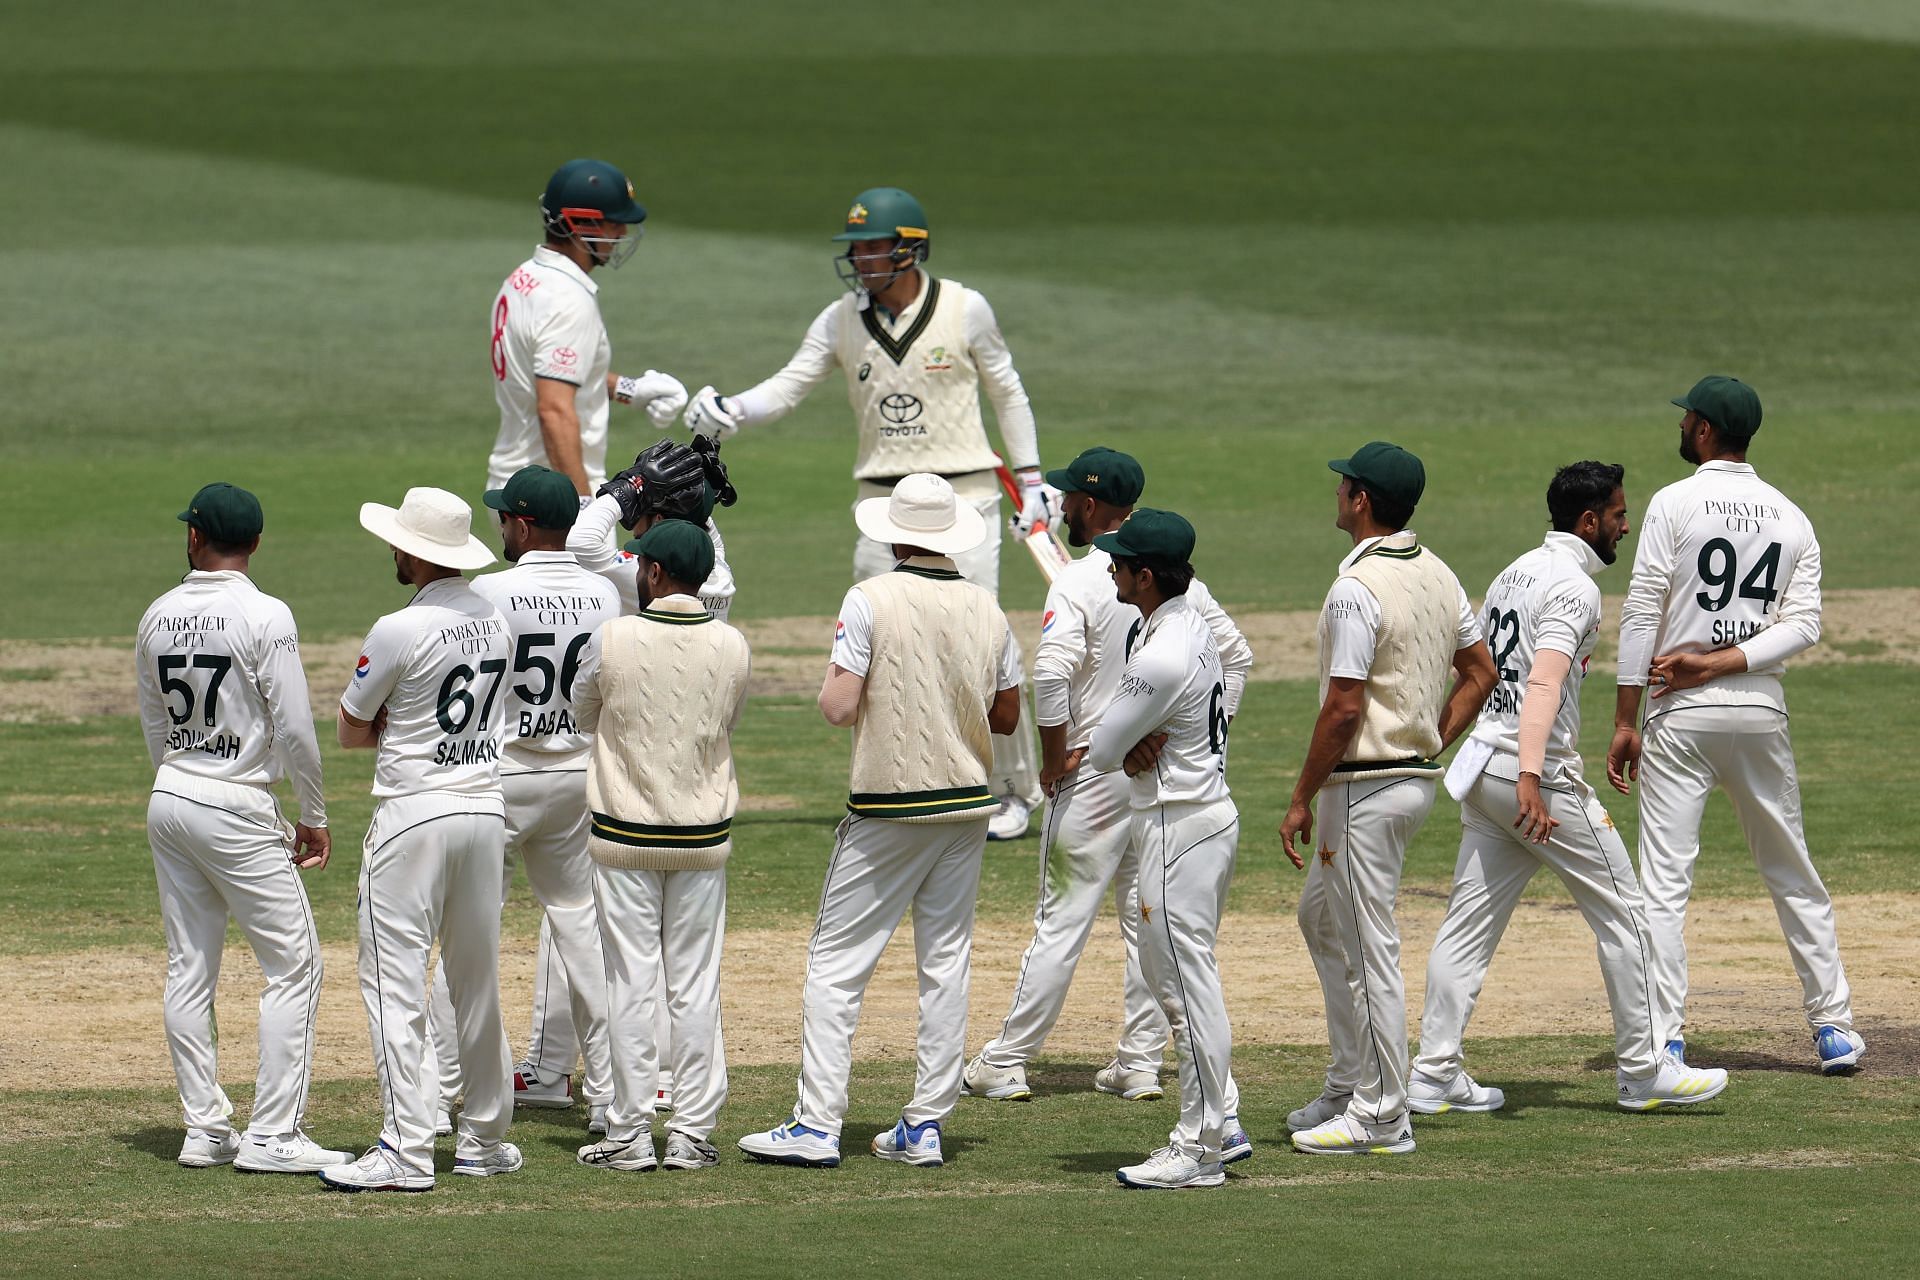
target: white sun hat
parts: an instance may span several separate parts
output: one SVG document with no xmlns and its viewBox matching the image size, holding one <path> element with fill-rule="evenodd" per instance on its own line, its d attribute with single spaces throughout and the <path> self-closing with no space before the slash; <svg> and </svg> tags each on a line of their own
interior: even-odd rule
<svg viewBox="0 0 1920 1280">
<path fill-rule="evenodd" d="M 472 511 L 467 503 L 451 492 L 433 487 L 409 488 L 399 509 L 375 502 L 362 503 L 359 520 L 363 528 L 398 549 L 434 565 L 461 570 L 480 569 L 492 563 L 495 558 L 489 547 L 471 534 Z"/>
<path fill-rule="evenodd" d="M 867 499 L 855 504 L 855 521 L 861 532 L 879 543 L 911 545 L 937 554 L 950 556 L 977 548 L 986 538 L 987 530 L 984 518 L 971 504 L 960 502 L 947 479 L 928 473 L 916 473 L 899 480 L 890 496 Z"/>
</svg>

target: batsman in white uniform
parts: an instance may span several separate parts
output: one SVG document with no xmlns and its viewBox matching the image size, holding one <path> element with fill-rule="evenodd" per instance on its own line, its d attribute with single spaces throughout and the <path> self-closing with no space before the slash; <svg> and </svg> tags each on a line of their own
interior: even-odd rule
<svg viewBox="0 0 1920 1280">
<path fill-rule="evenodd" d="M 987 523 L 981 543 L 954 558 L 961 574 L 997 598 L 1001 535 L 999 459 L 989 444 L 979 401 L 983 389 L 991 403 L 1023 503 L 1013 523 L 1018 534 L 1057 518 L 1059 494 L 1045 486 L 1039 464 L 1034 417 L 1025 389 L 990 305 L 978 291 L 924 271 L 931 244 L 928 220 L 918 200 L 899 188 L 879 187 L 858 194 L 836 239 L 849 247 L 835 265 L 849 292 L 822 309 L 786 368 L 745 392 L 722 398 L 709 385 L 694 395 L 685 423 L 697 434 L 722 438 L 740 428 L 779 420 L 838 368 L 843 372 L 859 435 L 854 471 L 860 501 L 886 495 L 903 476 L 920 471 L 943 475 Z M 1024 722 L 1013 735 L 995 741 L 992 787 L 1002 801 L 990 827 L 990 839 L 1018 839 L 1041 801 L 1031 729 Z M 890 547 L 864 536 L 855 544 L 854 578 L 861 581 L 892 569 Z"/>
<path fill-rule="evenodd" d="M 1673 404 L 1682 408 L 1680 456 L 1697 467 L 1693 475 L 1655 493 L 1644 519 L 1629 592 L 1622 610 L 1615 730 L 1608 761 L 1609 780 L 1623 795 L 1638 778 L 1640 873 L 1656 950 L 1656 969 L 1676 1055 L 1682 1054 L 1688 968 L 1684 929 L 1705 802 L 1716 786 L 1727 792 L 1769 893 L 1803 989 L 1804 1007 L 1822 1072 L 1839 1075 L 1855 1069 L 1867 1046 L 1854 1028 L 1849 986 L 1842 966 L 1832 902 L 1808 851 L 1782 681 L 1787 660 L 1818 642 L 1821 626 L 1821 549 L 1806 515 L 1746 462 L 1748 447 L 1762 420 L 1758 393 L 1737 379 L 1711 374 Z M 1643 688 L 1654 686 L 1643 729 L 1638 726 Z"/>
<path fill-rule="evenodd" d="M 830 724 L 853 729 L 849 814 L 839 827 L 807 956 L 798 1103 L 791 1118 L 770 1131 L 741 1138 L 740 1150 L 766 1162 L 837 1167 L 852 1061 L 851 1047 L 865 987 L 890 938 L 911 908 L 920 993 L 915 1092 L 896 1126 L 872 1139 L 874 1156 L 925 1167 L 942 1164 L 941 1126 L 961 1095 L 974 907 L 993 796 L 987 785 L 991 734 L 1006 734 L 1017 724 L 1020 675 L 1008 622 L 986 590 L 962 578 L 953 559 L 985 537 L 984 518 L 941 477 L 923 474 L 904 477 L 889 497 L 864 500 L 854 512 L 862 533 L 895 549 L 897 568 L 856 585 L 845 597 L 819 706 Z"/>
<path fill-rule="evenodd" d="M 320 761 L 294 619 L 284 603 L 257 590 L 247 573 L 265 522 L 257 498 L 244 489 L 218 482 L 202 488 L 178 518 L 187 524 L 188 575 L 146 610 L 135 641 L 140 720 L 155 771 L 147 822 L 169 955 L 163 1012 L 187 1133 L 177 1161 L 188 1168 L 233 1164 L 245 1171 L 308 1173 L 352 1158 L 314 1145 L 300 1130 L 308 1090 L 322 963 L 312 912 L 296 869 L 324 869 L 331 850 Z M 258 1072 L 254 1100 L 244 1142 L 231 1125 L 232 1104 L 217 1080 L 214 998 L 230 916 L 246 936 L 266 983 L 260 999 Z M 287 826 L 269 788 L 282 777 L 290 778 L 301 808 L 298 825 Z"/>
<path fill-rule="evenodd" d="M 453 1008 L 463 1095 L 453 1173 L 481 1177 L 514 1172 L 521 1167 L 520 1151 L 504 1138 L 512 1113 L 509 1053 L 500 1014 L 498 975 L 501 876 L 506 838 L 499 763 L 508 719 L 502 697 L 514 649 L 505 618 L 460 575 L 493 562 L 491 551 L 471 534 L 471 511 L 463 501 L 442 489 L 413 488 L 399 508 L 363 503 L 360 524 L 392 547 L 398 581 L 418 589 L 408 606 L 375 622 L 338 709 L 341 747 L 377 749 L 373 793 L 378 801 L 364 847 L 358 902 L 360 975 L 384 1117 L 380 1139 L 357 1162 L 320 1171 L 323 1183 L 343 1191 L 433 1189 L 437 1080 L 427 1072 L 428 958 L 437 939 Z"/>
<path fill-rule="evenodd" d="M 542 464 L 567 476 L 583 501 L 604 481 L 610 399 L 644 408 L 656 428 L 666 430 L 688 401 L 684 386 L 670 375 L 649 370 L 637 378 L 610 373 L 610 345 L 598 305 L 595 269 L 618 267 L 636 250 L 646 212 L 635 200 L 631 183 L 619 169 L 598 159 L 569 161 L 553 174 L 540 200 L 546 241 L 504 280 L 491 309 L 489 357 L 501 422 L 488 466 L 488 489 L 497 489 L 525 465 Z"/>
<path fill-rule="evenodd" d="M 585 1027 L 585 1096 L 591 1106 L 604 1107 L 612 1098 L 606 983 L 588 852 L 587 766 L 592 732 L 577 721 L 575 692 L 587 647 L 601 624 L 619 615 L 619 597 L 609 579 L 587 569 L 564 547 L 579 510 L 571 483 L 557 472 L 535 465 L 515 473 L 502 489 L 486 491 L 484 504 L 499 514 L 505 555 L 514 567 L 474 579 L 473 591 L 496 607 L 507 622 L 514 653 L 501 696 L 507 729 L 500 769 L 506 822 L 503 904 L 516 858 L 524 863 L 530 885 L 541 904 L 549 954 L 542 959 L 566 975 L 558 988 L 571 1003 L 569 1026 Z M 458 1094 L 460 1085 L 452 1012 L 443 969 L 436 972 L 430 1010 L 443 1106 Z M 516 1093 L 525 1082 L 516 1071 Z"/>
<path fill-rule="evenodd" d="M 1407 1107 L 1408 1049 L 1405 995 L 1394 906 L 1407 847 L 1430 811 L 1441 770 L 1436 758 L 1472 722 L 1497 681 L 1478 621 L 1454 573 L 1406 527 L 1424 488 L 1424 467 L 1416 456 L 1390 443 L 1373 442 L 1329 467 L 1342 476 L 1336 491 L 1336 525 L 1354 541 L 1323 606 L 1319 626 L 1322 704 L 1281 831 L 1286 854 L 1296 867 L 1306 865 L 1294 842 L 1312 840 L 1316 796 L 1320 837 L 1299 903 L 1299 922 L 1324 992 L 1332 1059 L 1321 1096 L 1288 1116 L 1296 1151 L 1326 1155 L 1411 1153 L 1415 1144 Z"/>
<path fill-rule="evenodd" d="M 1013 997 L 1001 1030 L 966 1067 L 966 1089 L 973 1095 L 1000 1100 L 1031 1099 L 1024 1065 L 1041 1051 L 1058 1018 L 1103 899 L 1111 888 L 1117 906 L 1124 951 L 1123 1025 L 1113 1061 L 1094 1076 L 1095 1089 L 1130 1100 L 1159 1099 L 1161 1058 L 1167 1041 L 1167 1024 L 1140 972 L 1137 947 L 1139 850 L 1130 839 L 1131 788 L 1124 773 L 1074 766 L 1120 687 L 1130 642 L 1145 625 L 1137 608 L 1116 598 L 1109 554 L 1095 547 L 1056 577 L 1049 591 L 1034 666 L 1035 699 L 1043 753 L 1041 779 L 1050 796 L 1043 825 L 1040 882 L 1034 937 L 1022 957 Z M 1094 447 L 1046 477 L 1063 495 L 1063 516 L 1071 545 L 1085 547 L 1129 518 L 1146 482 L 1142 468 L 1130 454 Z M 1228 718 L 1236 715 L 1253 655 L 1240 632 L 1196 577 L 1183 599 L 1208 625 L 1220 654 Z M 1252 1152 L 1243 1130 L 1232 1124 L 1224 1141 L 1230 1162 Z M 1230 1089 L 1228 1116 L 1238 1111 Z"/>
<path fill-rule="evenodd" d="M 640 613 L 602 626 L 583 667 L 577 699 L 583 727 L 595 734 L 588 784 L 594 878 L 614 1026 L 615 1095 L 604 1140 L 578 1149 L 577 1160 L 592 1167 L 645 1172 L 658 1164 L 651 1134 L 661 1061 L 671 1054 L 676 1095 L 663 1163 L 668 1169 L 699 1170 L 719 1161 L 709 1139 L 728 1090 L 720 1034 L 720 979 L 731 824 L 739 799 L 729 740 L 746 702 L 750 661 L 745 637 L 707 612 L 695 593 L 713 570 L 713 549 L 704 531 L 689 521 L 665 519 L 628 546 L 639 562 Z M 671 1037 L 656 1032 L 663 1001 L 670 1011 Z"/>
<path fill-rule="evenodd" d="M 1118 689 L 1094 730 L 1084 754 L 1084 767 L 1097 773 L 1125 772 L 1130 778 L 1130 844 L 1138 859 L 1139 954 L 1142 974 L 1169 1026 L 1178 1061 L 1181 1113 L 1166 1145 L 1115 1175 L 1123 1186 L 1146 1189 L 1204 1188 L 1223 1184 L 1223 1148 L 1237 1105 L 1231 1080 L 1231 1031 L 1214 951 L 1238 845 L 1239 816 L 1225 782 L 1229 706 L 1224 674 L 1210 626 L 1184 598 L 1193 579 L 1194 528 L 1177 513 L 1139 508 L 1118 529 L 1098 535 L 1093 544 L 1113 558 L 1110 568 L 1117 599 L 1136 608 L 1144 622 L 1127 658 Z"/>
<path fill-rule="evenodd" d="M 1553 531 L 1499 574 L 1485 594 L 1485 630 L 1499 680 L 1445 779 L 1450 794 L 1462 803 L 1462 835 L 1448 906 L 1430 954 L 1418 1057 L 1408 1087 L 1408 1107 L 1419 1114 L 1493 1111 L 1505 1104 L 1503 1091 L 1478 1084 L 1462 1067 L 1462 1041 L 1496 947 L 1526 885 L 1544 864 L 1559 875 L 1592 931 L 1615 1025 L 1618 1105 L 1637 1112 L 1706 1101 L 1726 1088 L 1726 1072 L 1693 1070 L 1668 1056 L 1653 971 L 1653 948 L 1633 866 L 1611 820 L 1584 778 L 1579 746 L 1580 692 L 1599 633 L 1602 595 L 1593 577 L 1615 561 L 1618 543 L 1629 531 L 1622 467 L 1588 460 L 1558 470 L 1546 494 Z"/>
</svg>

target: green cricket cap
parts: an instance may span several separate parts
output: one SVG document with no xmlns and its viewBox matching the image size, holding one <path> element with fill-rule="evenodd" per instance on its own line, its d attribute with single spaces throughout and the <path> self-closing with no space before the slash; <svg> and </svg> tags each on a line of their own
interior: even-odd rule
<svg viewBox="0 0 1920 1280">
<path fill-rule="evenodd" d="M 1045 482 L 1064 492 L 1080 492 L 1117 507 L 1131 507 L 1138 501 L 1144 489 L 1144 472 L 1137 460 L 1130 455 L 1103 447 L 1095 447 L 1082 452 L 1065 467 L 1049 471 L 1045 475 Z"/>
<path fill-rule="evenodd" d="M 627 552 L 659 563 L 668 576 L 677 582 L 697 587 L 705 582 L 714 569 L 715 557 L 712 542 L 703 527 L 678 519 L 662 519 L 639 537 L 624 544 Z"/>
<path fill-rule="evenodd" d="M 1416 506 L 1424 490 L 1425 479 L 1424 466 L 1416 455 L 1392 443 L 1375 441 L 1363 446 L 1349 458 L 1333 460 L 1327 463 L 1331 470 L 1364 483 L 1385 497 L 1399 502 L 1410 508 Z"/>
<path fill-rule="evenodd" d="M 579 500 L 572 481 L 560 473 L 538 465 L 529 465 L 513 474 L 502 489 L 488 490 L 482 495 L 485 505 L 495 510 L 531 520 L 537 527 L 552 530 L 566 530 L 572 527 L 579 513 Z"/>
<path fill-rule="evenodd" d="M 1757 392 L 1750 386 L 1735 378 L 1722 375 L 1709 375 L 1700 379 L 1684 396 L 1670 401 L 1674 405 L 1699 414 L 1716 427 L 1741 437 L 1751 436 L 1761 424 L 1762 408 Z"/>
<path fill-rule="evenodd" d="M 1136 508 L 1117 530 L 1095 536 L 1093 544 L 1115 556 L 1160 563 L 1179 564 L 1189 562 L 1197 539 L 1193 526 L 1178 513 L 1148 508 Z"/>
<path fill-rule="evenodd" d="M 178 519 L 199 530 L 209 539 L 225 544 L 246 545 L 261 535 L 264 522 L 262 509 L 257 498 L 249 491 L 224 482 L 216 482 L 203 487 L 194 496 L 187 509 L 178 515 Z"/>
</svg>

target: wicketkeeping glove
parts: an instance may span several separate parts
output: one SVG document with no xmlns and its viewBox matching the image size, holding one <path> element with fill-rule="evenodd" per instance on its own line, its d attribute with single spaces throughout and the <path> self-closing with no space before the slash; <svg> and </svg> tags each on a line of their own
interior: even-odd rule
<svg viewBox="0 0 1920 1280">
<path fill-rule="evenodd" d="M 643 407 L 657 430 L 667 430 L 688 402 L 688 394 L 683 384 L 671 375 L 652 370 L 639 377 L 621 376 L 617 378 L 614 396 L 620 403 Z"/>
<path fill-rule="evenodd" d="M 702 457 L 706 484 L 714 491 L 717 505 L 730 507 L 737 502 L 738 493 L 729 480 L 727 466 L 719 457 L 719 442 L 708 437 L 696 435 L 691 442 L 691 449 Z"/>
<path fill-rule="evenodd" d="M 730 405 L 726 398 L 718 394 L 713 386 L 707 385 L 694 394 L 684 416 L 684 423 L 694 435 L 720 440 L 735 434 L 739 429 L 736 406 Z"/>
<path fill-rule="evenodd" d="M 1037 469 L 1021 471 L 1018 476 L 1022 490 L 1022 509 L 1011 523 L 1016 535 L 1023 537 L 1038 527 L 1051 526 L 1060 516 L 1063 495 L 1061 491 L 1045 483 L 1041 472 Z"/>
</svg>

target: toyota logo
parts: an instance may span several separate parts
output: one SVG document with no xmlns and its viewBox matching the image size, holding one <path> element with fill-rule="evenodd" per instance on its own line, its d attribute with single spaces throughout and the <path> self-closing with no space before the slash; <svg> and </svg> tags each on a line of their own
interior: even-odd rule
<svg viewBox="0 0 1920 1280">
<path fill-rule="evenodd" d="M 917 419 L 922 413 L 923 405 L 919 398 L 913 395 L 904 393 L 887 394 L 881 401 L 879 406 L 882 416 L 889 422 L 897 425 L 909 423 Z"/>
</svg>

